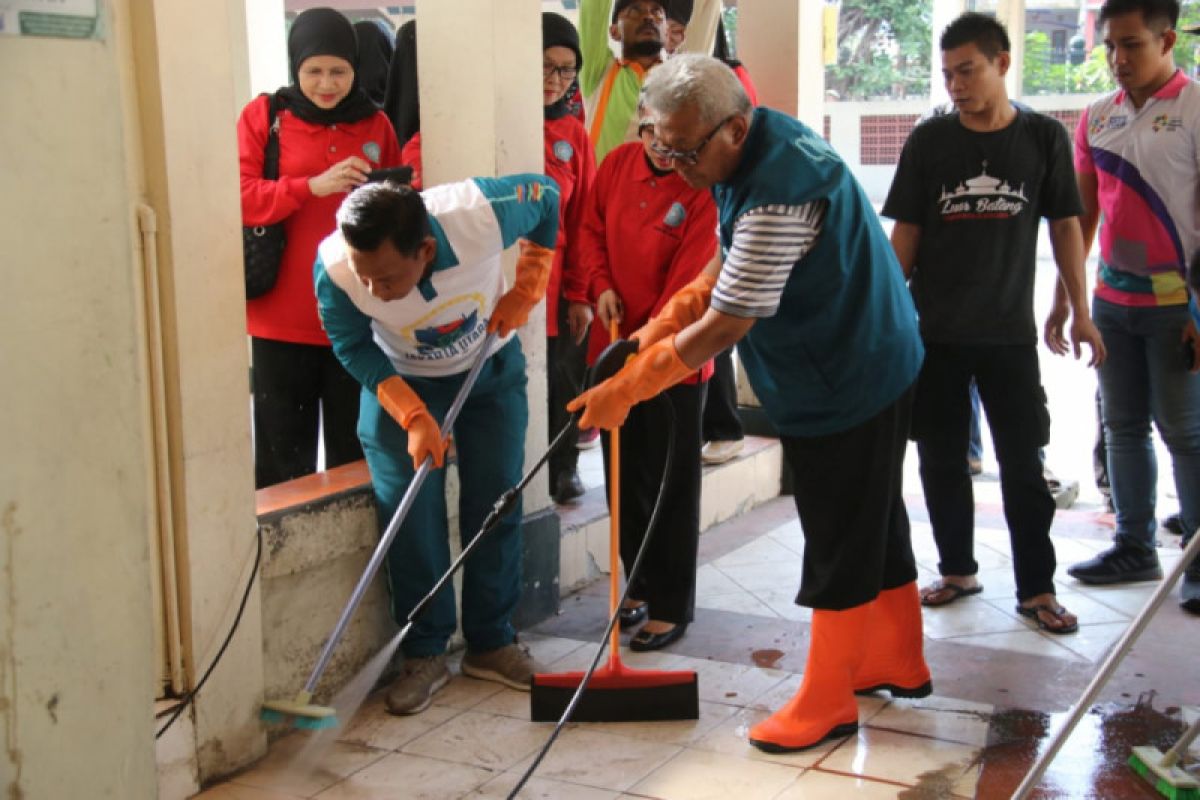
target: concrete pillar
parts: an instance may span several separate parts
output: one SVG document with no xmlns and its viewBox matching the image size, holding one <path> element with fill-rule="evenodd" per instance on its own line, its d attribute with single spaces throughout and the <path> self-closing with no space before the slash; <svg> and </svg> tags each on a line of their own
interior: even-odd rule
<svg viewBox="0 0 1200 800">
<path fill-rule="evenodd" d="M 1006 85 L 1010 99 L 1020 99 L 1023 94 L 1023 70 L 1026 4 L 1026 0 L 998 0 L 997 11 L 997 18 L 1006 28 L 1011 42 L 1011 64 L 1006 79 Z"/>
<path fill-rule="evenodd" d="M 248 368 L 237 155 L 234 125 L 240 106 L 236 93 L 246 78 L 237 71 L 247 61 L 230 32 L 247 24 L 243 0 L 213 1 L 201 15 L 171 0 L 131 4 L 133 93 L 130 103 L 130 170 L 157 219 L 156 247 L 158 289 L 169 473 L 159 477 L 169 483 L 175 546 L 179 565 L 184 657 L 192 686 L 210 665 L 233 622 L 237 604 L 247 584 L 257 545 L 247 380 Z M 265 733 L 257 718 L 262 695 L 262 636 L 258 584 L 256 580 L 237 632 L 194 706 L 195 733 L 200 781 L 227 774 L 257 757 L 265 748 Z"/>
<path fill-rule="evenodd" d="M 424 181 L 429 186 L 476 176 L 494 176 L 523 172 L 543 173 L 543 113 L 541 101 L 541 4 L 539 0 L 508 0 L 504 4 L 485 0 L 442 0 L 417 4 L 418 59 Z M 528 364 L 529 425 L 526 442 L 527 465 L 544 451 L 548 442 L 544 303 L 539 305 L 519 334 Z M 535 480 L 525 494 L 525 513 L 550 505 L 546 480 Z M 510 252 L 505 265 L 511 282 L 516 253 Z"/>
<path fill-rule="evenodd" d="M 723 4 L 720 0 L 696 0 L 691 18 L 687 27 L 685 38 L 679 48 L 679 52 L 711 55 Z"/>
<path fill-rule="evenodd" d="M 965 0 L 933 0 L 931 30 L 930 87 L 930 107 L 949 103 L 949 97 L 942 72 L 942 63 L 940 39 L 945 28 L 958 16 L 966 10 Z"/>
<path fill-rule="evenodd" d="M 820 134 L 823 130 L 824 104 L 823 3 L 812 0 L 740 0 L 738 23 L 738 55 L 750 73 L 758 91 L 760 103 L 795 116 Z"/>
</svg>

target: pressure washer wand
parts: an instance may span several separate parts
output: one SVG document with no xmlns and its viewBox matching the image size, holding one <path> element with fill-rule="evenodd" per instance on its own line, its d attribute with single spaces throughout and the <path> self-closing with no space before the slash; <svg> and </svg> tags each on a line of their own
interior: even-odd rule
<svg viewBox="0 0 1200 800">
<path fill-rule="evenodd" d="M 518 483 L 507 490 L 497 499 L 488 515 L 481 525 L 479 530 L 429 592 L 417 603 L 409 614 L 398 641 L 403 641 L 419 617 L 445 585 L 450 582 L 464 561 L 476 550 L 479 543 L 514 506 L 528 484 L 553 453 L 559 449 L 568 435 L 576 435 L 578 430 L 574 424 L 579 414 L 574 414 L 568 423 L 558 434 L 540 458 L 522 477 Z"/>
<path fill-rule="evenodd" d="M 333 709 L 309 705 L 316 686 L 328 665 L 334 650 L 383 562 L 389 548 L 433 466 L 432 457 L 427 455 L 407 487 L 405 493 L 331 633 L 303 689 L 293 701 L 272 701 L 264 704 L 264 711 L 295 715 L 333 722 Z M 450 431 L 499 335 L 494 332 L 488 333 L 478 353 L 441 425 L 442 432 Z M 412 626 L 415 610 L 405 630 Z M 443 579 L 435 590 L 445 584 Z"/>
</svg>

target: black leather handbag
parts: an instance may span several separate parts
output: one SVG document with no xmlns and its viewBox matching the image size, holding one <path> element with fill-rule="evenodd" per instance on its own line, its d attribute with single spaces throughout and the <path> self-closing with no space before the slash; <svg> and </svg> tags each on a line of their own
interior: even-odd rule
<svg viewBox="0 0 1200 800">
<path fill-rule="evenodd" d="M 253 299 L 266 293 L 274 286 L 278 276 L 286 241 L 283 222 L 262 226 L 243 226 L 243 244 L 246 299 Z M 279 161 L 279 102 L 273 93 L 269 98 L 269 132 L 265 150 L 263 177 L 272 180 L 278 179 Z"/>
</svg>

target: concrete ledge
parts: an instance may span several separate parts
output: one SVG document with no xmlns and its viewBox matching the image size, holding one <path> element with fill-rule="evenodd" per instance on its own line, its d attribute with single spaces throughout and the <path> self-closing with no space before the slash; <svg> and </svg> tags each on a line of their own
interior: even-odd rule
<svg viewBox="0 0 1200 800">
<path fill-rule="evenodd" d="M 743 450 L 737 457 L 723 464 L 705 468 L 702 477 L 701 506 L 701 531 L 738 515 L 781 494 L 782 449 L 777 439 L 747 435 Z M 560 589 L 564 596 L 581 588 L 609 571 L 609 518 L 603 487 L 589 489 L 577 505 L 558 507 L 562 525 Z"/>
<path fill-rule="evenodd" d="M 264 691 L 267 698 L 290 698 L 304 685 L 328 637 L 381 537 L 367 465 L 362 461 L 258 491 L 258 512 L 265 545 L 261 573 Z M 385 577 L 381 569 L 351 621 L 317 688 L 317 699 L 326 701 L 351 679 L 398 631 L 391 619 Z M 513 622 L 525 629 L 557 612 L 559 519 L 552 508 L 533 512 L 524 518 L 523 591 Z M 451 559 L 460 553 L 456 508 L 458 492 L 457 469 L 452 467 L 447 477 Z M 461 597 L 461 571 L 454 579 L 456 596 Z M 461 638 L 456 635 L 450 647 L 461 646 Z"/>
</svg>

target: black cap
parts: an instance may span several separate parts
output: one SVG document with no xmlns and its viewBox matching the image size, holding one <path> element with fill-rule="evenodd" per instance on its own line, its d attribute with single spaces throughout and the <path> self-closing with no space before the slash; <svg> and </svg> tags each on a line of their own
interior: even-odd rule
<svg viewBox="0 0 1200 800">
<path fill-rule="evenodd" d="M 668 19 L 676 22 L 686 27 L 689 23 L 693 13 L 694 0 L 667 0 L 665 7 L 666 15 Z"/>
<path fill-rule="evenodd" d="M 638 0 L 616 0 L 613 7 L 612 22 L 615 23 L 620 13 Z M 666 12 L 669 4 L 667 0 L 650 0 L 664 9 Z"/>
<path fill-rule="evenodd" d="M 542 46 L 544 50 L 554 46 L 564 47 L 573 51 L 576 57 L 576 65 L 577 69 L 582 67 L 583 62 L 577 30 L 567 18 L 554 12 L 542 12 Z"/>
</svg>

